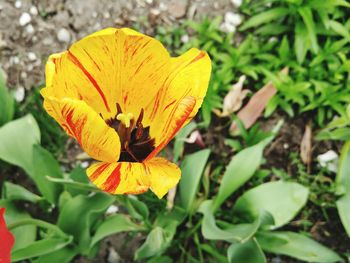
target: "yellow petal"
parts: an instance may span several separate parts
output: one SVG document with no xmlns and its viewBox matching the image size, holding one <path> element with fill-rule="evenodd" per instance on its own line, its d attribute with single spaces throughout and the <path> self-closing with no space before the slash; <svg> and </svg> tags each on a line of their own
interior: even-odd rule
<svg viewBox="0 0 350 263">
<path fill-rule="evenodd" d="M 165 194 L 179 182 L 181 175 L 181 171 L 175 164 L 170 162 L 163 158 L 154 158 L 145 162 L 145 164 L 148 170 L 148 175 L 150 178 L 150 189 L 156 194 L 158 198 L 162 198 Z"/>
<path fill-rule="evenodd" d="M 206 94 L 210 78 L 211 68 L 211 62 L 209 57 L 206 52 L 195 49 L 191 49 L 180 57 L 172 58 L 171 62 L 172 66 L 172 70 L 164 86 L 159 92 L 162 95 L 159 95 L 160 101 L 153 104 L 151 119 L 151 136 L 156 137 L 156 145 L 160 145 L 164 141 L 164 137 L 172 136 L 176 135 L 167 131 L 167 127 L 172 127 L 177 126 L 178 118 L 174 118 L 174 110 L 178 116 L 185 115 L 187 119 L 181 122 L 181 127 L 177 127 L 177 131 L 190 121 L 196 114 L 201 105 Z M 187 114 L 188 108 L 186 107 L 181 108 L 187 112 L 182 114 L 180 112 L 179 106 L 183 104 L 183 100 L 189 97 L 193 97 L 195 100 L 195 104 L 190 114 Z"/>
<path fill-rule="evenodd" d="M 44 107 L 49 114 L 58 122 L 69 135 L 75 138 L 87 154 L 93 158 L 101 161 L 114 162 L 119 159 L 120 151 L 120 146 L 121 148 L 119 137 L 115 130 L 109 127 L 102 118 L 83 101 L 68 99 L 63 99 L 59 100 L 52 97 L 45 97 L 44 102 Z"/>
<path fill-rule="evenodd" d="M 155 158 L 143 163 L 129 162 L 119 162 L 111 163 L 101 162 L 91 165 L 87 170 L 87 174 L 91 182 L 104 191 L 113 194 L 140 194 L 145 192 L 150 188 L 160 199 L 173 187 L 178 183 L 181 173 L 180 169 L 174 164 L 162 158 Z"/>
<path fill-rule="evenodd" d="M 111 163 L 101 162 L 91 165 L 87 170 L 87 174 L 91 182 L 96 185 L 99 189 L 112 194 L 138 194 L 143 193 L 149 189 L 150 181 L 146 174 L 145 167 L 142 163 L 130 162 L 119 162 Z"/>
<path fill-rule="evenodd" d="M 47 84 L 42 93 L 58 98 L 69 97 L 83 100 L 97 112 L 102 114 L 105 119 L 116 116 L 116 102 L 121 105 L 123 112 L 129 112 L 138 115 L 141 109 L 150 104 L 164 81 L 171 67 L 169 54 L 159 41 L 129 29 L 116 29 L 108 28 L 88 36 L 72 45 L 68 51 L 60 54 L 52 55 L 49 59 L 46 72 Z"/>
<path fill-rule="evenodd" d="M 151 126 L 151 136 L 154 136 L 157 140 L 156 146 L 152 153 L 145 159 L 149 160 L 156 156 L 170 141 L 183 126 L 188 119 L 189 119 L 191 114 L 193 110 L 196 105 L 196 99 L 191 96 L 184 98 L 180 101 L 176 103 L 176 106 L 173 110 L 169 115 L 164 117 L 164 120 L 158 122 L 154 122 Z"/>
</svg>

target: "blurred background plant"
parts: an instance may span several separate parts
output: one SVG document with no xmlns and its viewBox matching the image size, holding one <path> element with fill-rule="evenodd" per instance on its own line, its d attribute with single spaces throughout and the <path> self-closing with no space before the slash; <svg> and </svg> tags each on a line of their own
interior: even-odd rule
<svg viewBox="0 0 350 263">
<path fill-rule="evenodd" d="M 181 164 L 182 176 L 179 186 L 168 194 L 167 198 L 159 200 L 151 193 L 138 196 L 112 196 L 101 192 L 88 182 L 85 171 L 90 162 L 43 110 L 38 88 L 32 88 L 23 101 L 16 103 L 12 91 L 7 88 L 4 72 L 0 72 L 0 179 L 1 190 L 0 207 L 6 207 L 6 222 L 17 239 L 11 256 L 14 262 L 138 262 L 232 262 L 236 263 L 285 262 L 343 262 L 350 258 L 350 116 L 349 53 L 350 29 L 349 2 L 344 0 L 319 1 L 307 0 L 275 0 L 253 1 L 245 0 L 239 8 L 240 14 L 234 13 L 197 20 L 184 19 L 182 23 L 168 26 L 158 25 L 154 28 L 154 35 L 176 56 L 194 46 L 206 50 L 212 59 L 213 71 L 209 89 L 200 113 L 195 120 L 182 129 L 163 154 Z M 147 31 L 153 21 L 150 17 L 131 24 L 136 28 Z M 50 11 L 44 17 L 50 17 Z"/>
</svg>

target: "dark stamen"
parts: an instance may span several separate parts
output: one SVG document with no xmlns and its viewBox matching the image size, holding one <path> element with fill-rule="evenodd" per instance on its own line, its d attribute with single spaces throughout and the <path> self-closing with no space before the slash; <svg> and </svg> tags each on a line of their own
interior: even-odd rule
<svg viewBox="0 0 350 263">
<path fill-rule="evenodd" d="M 119 103 L 116 103 L 117 113 L 117 115 L 121 113 L 122 113 L 122 111 L 121 107 Z"/>
<path fill-rule="evenodd" d="M 121 143 L 121 152 L 119 162 L 142 162 L 152 152 L 155 147 L 155 140 L 149 136 L 149 131 L 150 127 L 143 127 L 142 121 L 144 116 L 144 111 L 142 108 L 136 121 L 133 119 L 130 120 L 130 126 L 127 128 L 122 122 L 117 119 L 117 115 L 123 113 L 121 107 L 119 103 L 116 104 L 117 112 L 116 117 L 106 120 L 106 123 L 118 133 Z M 99 115 L 102 117 L 102 114 Z"/>
</svg>

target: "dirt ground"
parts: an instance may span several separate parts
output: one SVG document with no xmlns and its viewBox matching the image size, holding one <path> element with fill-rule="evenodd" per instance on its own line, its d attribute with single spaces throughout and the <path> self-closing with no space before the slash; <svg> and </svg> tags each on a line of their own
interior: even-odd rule
<svg viewBox="0 0 350 263">
<path fill-rule="evenodd" d="M 152 35 L 157 25 L 167 26 L 179 23 L 185 19 L 192 19 L 199 20 L 201 17 L 223 15 L 227 12 L 234 10 L 234 5 L 228 0 L 213 1 L 209 0 L 88 0 L 81 1 L 76 0 L 0 0 L 0 65 L 8 75 L 8 83 L 10 87 L 17 89 L 17 100 L 21 102 L 25 93 L 33 86 L 44 85 L 44 66 L 48 55 L 64 50 L 77 40 L 95 31 L 108 27 L 121 27 L 137 25 L 141 26 L 145 33 Z"/>
</svg>

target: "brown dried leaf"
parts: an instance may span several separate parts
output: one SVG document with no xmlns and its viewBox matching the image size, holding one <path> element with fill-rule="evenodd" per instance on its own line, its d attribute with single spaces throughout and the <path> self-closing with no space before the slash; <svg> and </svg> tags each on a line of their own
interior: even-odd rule
<svg viewBox="0 0 350 263">
<path fill-rule="evenodd" d="M 310 165 L 312 158 L 312 132 L 311 125 L 309 124 L 307 124 L 305 128 L 305 131 L 301 142 L 300 149 L 300 153 L 301 159 L 305 165 Z"/>
<path fill-rule="evenodd" d="M 270 99 L 276 94 L 277 90 L 271 81 L 266 84 L 266 85 L 253 95 L 247 104 L 238 112 L 237 116 L 243 123 L 245 128 L 250 128 L 257 120 L 261 115 Z M 236 121 L 231 124 L 230 131 L 237 131 L 238 127 Z M 281 72 L 284 74 L 288 74 L 288 68 L 284 68 Z"/>
<path fill-rule="evenodd" d="M 167 210 L 169 210 L 169 211 L 173 209 L 175 197 L 176 197 L 177 188 L 176 186 L 172 188 L 171 188 L 168 193 L 167 196 Z"/>
<path fill-rule="evenodd" d="M 184 140 L 186 143 L 190 143 L 191 144 L 195 143 L 201 147 L 204 148 L 205 146 L 205 144 L 201 135 L 199 131 L 197 130 L 196 130 L 192 132 L 189 137 Z"/>
<path fill-rule="evenodd" d="M 239 78 L 239 81 L 232 86 L 232 88 L 227 94 L 224 99 L 223 104 L 223 111 L 221 112 L 215 108 L 214 113 L 215 113 L 220 117 L 226 117 L 239 110 L 242 106 L 243 101 L 244 99 L 250 91 L 246 89 L 241 89 L 243 88 L 243 84 L 247 76 L 243 75 Z"/>
</svg>

